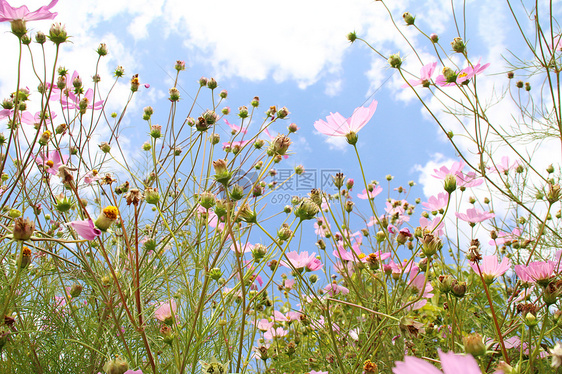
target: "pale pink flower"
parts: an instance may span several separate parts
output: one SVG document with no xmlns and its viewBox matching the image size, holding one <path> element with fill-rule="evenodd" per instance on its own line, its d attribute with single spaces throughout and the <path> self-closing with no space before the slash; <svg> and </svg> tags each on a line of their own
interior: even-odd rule
<svg viewBox="0 0 562 374">
<path fill-rule="evenodd" d="M 294 279 L 285 279 L 283 283 L 284 288 L 288 290 L 290 290 L 294 287 L 295 281 Z"/>
<path fill-rule="evenodd" d="M 510 233 L 505 232 L 501 231 L 497 232 L 497 238 L 495 239 L 491 239 L 489 242 L 490 245 L 495 246 L 500 246 L 506 243 L 517 239 L 521 236 L 522 230 L 519 228 L 514 228 L 512 232 Z"/>
<path fill-rule="evenodd" d="M 347 119 L 338 113 L 331 113 L 330 116 L 326 117 L 326 121 L 319 120 L 314 123 L 316 130 L 325 135 L 345 137 L 351 133 L 356 133 L 364 127 L 369 121 L 375 112 L 377 107 L 377 101 L 373 100 L 369 107 L 360 107 L 356 108 L 352 116 Z"/>
<path fill-rule="evenodd" d="M 360 249 L 358 244 L 353 245 L 351 251 L 346 251 L 343 245 L 339 244 L 333 252 L 334 256 L 342 260 L 354 262 L 367 262 L 367 257 Z"/>
<path fill-rule="evenodd" d="M 86 184 L 90 184 L 101 179 L 97 170 L 93 170 L 84 175 L 84 183 Z"/>
<path fill-rule="evenodd" d="M 301 313 L 297 311 L 291 311 L 287 312 L 287 315 L 286 315 L 289 321 L 297 321 L 301 319 L 302 313 Z"/>
<path fill-rule="evenodd" d="M 490 284 L 498 277 L 504 274 L 508 270 L 510 269 L 511 265 L 510 261 L 508 257 L 504 257 L 501 263 L 498 263 L 498 258 L 494 254 L 489 256 L 483 256 L 481 263 L 477 265 L 476 263 L 472 262 L 468 263 L 471 267 L 477 274 L 481 273 L 486 283 Z"/>
<path fill-rule="evenodd" d="M 260 319 L 257 323 L 256 325 L 258 329 L 265 332 L 266 331 L 273 327 L 274 323 L 275 322 L 270 322 L 266 319 Z"/>
<path fill-rule="evenodd" d="M 445 208 L 447 206 L 448 202 L 449 194 L 446 192 L 442 192 L 435 196 L 431 196 L 428 200 L 427 202 L 423 202 L 421 203 L 424 208 L 425 209 L 429 211 L 438 211 Z"/>
<path fill-rule="evenodd" d="M 450 168 L 445 167 L 447 166 L 442 166 L 438 169 L 434 169 L 435 174 L 433 175 L 432 176 L 438 179 L 445 179 L 446 176 L 450 174 L 456 175 L 459 171 L 460 173 L 466 164 L 461 160 L 457 162 L 453 162 L 453 163 Z"/>
<path fill-rule="evenodd" d="M 516 169 L 520 164 L 519 160 L 514 161 L 511 165 L 508 156 L 504 156 L 501 158 L 501 162 L 495 165 L 495 168 L 489 168 L 493 174 L 494 172 L 508 174 L 509 170 L 514 169 Z"/>
<path fill-rule="evenodd" d="M 403 361 L 395 362 L 396 366 L 393 370 L 393 374 L 466 374 L 482 374 L 477 362 L 472 355 L 458 355 L 453 352 L 443 353 L 439 348 L 438 352 L 443 370 L 443 372 L 425 360 L 411 356 L 406 356 Z"/>
<path fill-rule="evenodd" d="M 422 216 L 419 220 L 420 227 L 424 230 L 429 233 L 434 233 L 438 235 L 438 236 L 442 236 L 444 234 L 443 230 L 444 228 L 444 224 L 441 220 L 441 217 L 435 217 L 431 220 L 428 219 Z"/>
<path fill-rule="evenodd" d="M 460 71 L 457 75 L 455 80 L 451 82 L 446 79 L 443 75 L 439 75 L 436 79 L 436 85 L 443 87 L 447 87 L 461 84 L 479 74 L 489 67 L 490 63 L 486 64 L 482 66 L 479 61 L 475 66 L 469 66 Z"/>
<path fill-rule="evenodd" d="M 515 265 L 514 269 L 518 277 L 523 281 L 527 283 L 532 283 L 536 282 L 540 284 L 548 283 L 554 274 L 556 263 L 553 261 L 539 262 L 531 262 L 528 266 L 522 265 Z"/>
<path fill-rule="evenodd" d="M 21 122 L 25 124 L 33 126 L 38 124 L 41 123 L 41 113 L 40 111 L 33 115 L 30 112 L 26 111 L 22 114 L 21 118 Z M 50 121 L 58 116 L 54 113 L 51 113 L 51 118 L 47 118 L 46 117 L 42 124 L 48 124 L 52 122 Z"/>
<path fill-rule="evenodd" d="M 345 295 L 349 294 L 349 289 L 334 282 L 332 282 L 323 288 L 324 291 L 330 296 L 341 294 Z"/>
<path fill-rule="evenodd" d="M 233 133 L 237 133 L 239 132 L 243 134 L 247 134 L 247 127 L 246 129 L 234 124 L 231 124 L 228 120 L 224 119 L 225 123 L 230 127 Z"/>
<path fill-rule="evenodd" d="M 255 245 L 248 243 L 243 244 L 239 242 L 231 244 L 230 249 L 231 251 L 235 251 L 238 253 L 247 253 L 251 252 Z"/>
<path fill-rule="evenodd" d="M 40 7 L 40 8 L 34 11 L 29 11 L 26 5 L 16 8 L 10 6 L 6 0 L 0 0 L 0 22 L 20 20 L 27 21 L 31 21 L 53 19 L 58 15 L 49 11 L 49 10 L 57 4 L 58 0 L 52 0 L 48 5 Z"/>
<path fill-rule="evenodd" d="M 323 263 L 317 258 L 315 258 L 309 262 L 306 267 L 307 270 L 310 271 L 315 271 L 320 269 L 323 267 Z"/>
<path fill-rule="evenodd" d="M 421 85 L 424 87 L 429 87 L 431 79 L 437 65 L 437 62 L 433 62 L 425 65 L 421 68 L 420 73 L 420 79 L 416 80 L 411 80 L 407 82 L 410 84 L 405 84 L 401 87 L 404 88 L 409 87 L 409 85 L 414 86 Z"/>
<path fill-rule="evenodd" d="M 245 145 L 250 144 L 254 142 L 254 140 L 244 140 L 242 141 L 237 141 L 227 142 L 223 142 L 223 150 L 229 148 L 231 149 L 235 147 L 243 148 Z"/>
<path fill-rule="evenodd" d="M 281 327 L 279 327 L 275 329 L 272 326 L 264 335 L 265 339 L 269 340 L 273 340 L 276 337 L 282 337 L 286 335 L 287 335 L 288 331 L 285 330 Z"/>
<path fill-rule="evenodd" d="M 97 229 L 94 225 L 93 221 L 89 219 L 81 221 L 72 221 L 67 224 L 72 227 L 80 236 L 87 240 L 93 240 L 101 234 L 101 230 Z"/>
<path fill-rule="evenodd" d="M 155 312 L 155 318 L 161 321 L 161 322 L 168 323 L 173 320 L 175 314 L 177 310 L 177 305 L 174 299 L 172 299 L 169 301 L 160 303 L 158 307 Z"/>
<path fill-rule="evenodd" d="M 89 109 L 98 110 L 102 109 L 104 101 L 102 100 L 96 102 L 92 104 L 94 92 L 90 87 L 82 97 L 78 96 L 72 91 L 68 92 L 68 96 L 63 95 L 60 101 L 63 108 L 66 109 L 79 109 L 80 101 L 85 99 L 87 102 L 87 108 Z"/>
<path fill-rule="evenodd" d="M 383 191 L 383 188 L 381 186 L 377 185 L 376 187 L 375 185 L 372 191 L 368 191 L 365 189 L 364 188 L 361 194 L 357 194 L 357 197 L 360 199 L 366 200 L 367 199 L 372 199 L 378 195 Z"/>
<path fill-rule="evenodd" d="M 273 312 L 273 317 L 274 321 L 279 322 L 288 322 L 289 320 L 284 314 L 279 311 L 275 310 Z"/>
<path fill-rule="evenodd" d="M 461 172 L 457 172 L 455 175 L 458 187 L 466 187 L 466 188 L 479 186 L 483 183 L 483 179 L 478 177 L 475 172 L 471 172 L 465 173 Z"/>
<path fill-rule="evenodd" d="M 309 264 L 315 260 L 316 253 L 314 251 L 310 256 L 307 251 L 302 251 L 304 252 L 299 253 L 295 251 L 291 251 L 286 254 L 286 258 L 288 259 L 289 263 L 283 260 L 279 262 L 283 266 L 292 269 L 293 267 L 296 269 L 307 268 Z"/>
<path fill-rule="evenodd" d="M 308 373 L 309 374 L 329 374 L 329 372 L 327 371 L 315 371 L 313 370 Z"/>
<path fill-rule="evenodd" d="M 418 270 L 410 272 L 410 281 L 409 286 L 414 288 L 420 293 L 421 293 L 423 298 L 430 298 L 434 296 L 432 292 L 433 288 L 430 281 L 425 281 L 426 277 Z"/>
<path fill-rule="evenodd" d="M 35 160 L 38 164 L 43 166 L 47 172 L 53 175 L 56 175 L 60 166 L 64 165 L 70 156 L 66 155 L 61 157 L 61 152 L 58 150 L 53 150 L 46 155 L 42 154 L 38 155 Z"/>
<path fill-rule="evenodd" d="M 316 235 L 320 236 L 325 237 L 331 232 L 329 223 L 322 219 L 318 219 L 314 224 L 315 232 Z M 321 220 L 322 224 L 320 225 L 319 223 Z"/>
<path fill-rule="evenodd" d="M 482 211 L 477 208 L 470 208 L 464 213 L 455 212 L 456 217 L 464 221 L 471 223 L 483 222 L 484 221 L 495 217 L 494 213 Z"/>
</svg>

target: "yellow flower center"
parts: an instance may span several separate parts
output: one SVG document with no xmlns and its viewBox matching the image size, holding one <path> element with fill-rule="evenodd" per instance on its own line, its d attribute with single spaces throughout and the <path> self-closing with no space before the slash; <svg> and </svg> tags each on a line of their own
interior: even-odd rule
<svg viewBox="0 0 562 374">
<path fill-rule="evenodd" d="M 98 172 L 98 170 L 97 169 L 93 169 L 91 172 L 93 176 L 97 176 Z"/>
<path fill-rule="evenodd" d="M 117 207 L 113 206 L 108 206 L 102 210 L 104 214 L 108 219 L 115 220 L 117 219 L 119 213 Z"/>
<path fill-rule="evenodd" d="M 363 259 L 366 255 L 364 253 L 360 253 L 358 256 L 359 259 Z"/>
<path fill-rule="evenodd" d="M 461 78 L 466 76 L 469 74 L 462 72 L 464 73 L 460 73 L 458 76 L 458 78 Z"/>
<path fill-rule="evenodd" d="M 54 162 L 52 160 L 48 160 L 46 163 L 46 165 L 50 167 L 51 169 L 54 165 Z"/>
<path fill-rule="evenodd" d="M 31 252 L 30 248 L 29 248 L 25 246 L 24 246 L 22 250 L 22 256 L 25 257 L 29 257 L 31 256 Z"/>
</svg>

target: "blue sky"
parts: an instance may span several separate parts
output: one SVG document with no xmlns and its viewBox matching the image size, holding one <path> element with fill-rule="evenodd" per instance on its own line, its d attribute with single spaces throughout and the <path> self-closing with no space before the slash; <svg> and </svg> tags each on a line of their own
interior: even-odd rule
<svg viewBox="0 0 562 374">
<path fill-rule="evenodd" d="M 59 15 L 56 20 L 65 24 L 73 43 L 64 46 L 61 63 L 71 71 L 78 70 L 82 77 L 93 76 L 96 57 L 95 50 L 100 42 L 108 44 L 109 54 L 101 63 L 102 88 L 112 83 L 109 78 L 117 65 L 124 66 L 127 78 L 138 72 L 142 83 L 151 83 L 151 88 L 137 94 L 125 123 L 130 130 L 145 125 L 140 119 L 143 106 L 151 105 L 156 109 L 155 122 L 165 123 L 168 109 L 166 99 L 175 60 L 185 60 L 188 67 L 180 76 L 185 113 L 191 103 L 186 96 L 195 94 L 199 77 L 216 77 L 220 89 L 228 89 L 229 95 L 226 104 L 234 111 L 257 95 L 261 100 L 260 112 L 264 112 L 270 105 L 285 106 L 292 112 L 287 123 L 294 122 L 301 128 L 293 139 L 292 150 L 297 153 L 277 168 L 303 164 L 306 169 L 342 169 L 350 178 L 361 179 L 352 146 L 320 134 L 312 127 L 315 121 L 337 111 L 348 118 L 356 107 L 378 100 L 377 111 L 368 125 L 360 131 L 358 145 L 366 170 L 367 180 L 383 180 L 388 173 L 396 177 L 392 187 L 405 186 L 411 179 L 418 184 L 412 196 L 424 199 L 441 191 L 441 182 L 429 177 L 433 169 L 456 159 L 452 148 L 438 128 L 424 113 L 410 91 L 401 88 L 402 82 L 395 70 L 361 43 L 350 44 L 346 39 L 347 32 L 355 31 L 386 55 L 406 50 L 404 41 L 392 26 L 381 3 L 370 0 L 248 1 L 115 0 L 83 1 L 60 0 L 54 9 Z M 507 48 L 517 50 L 521 44 L 503 1 L 496 0 L 483 3 L 468 2 L 467 31 L 471 59 L 492 63 L 481 86 L 483 90 L 500 90 L 508 84 L 502 56 Z M 448 0 L 437 0 L 430 3 L 414 1 L 389 2 L 389 7 L 402 31 L 411 37 L 426 63 L 434 61 L 431 42 L 418 37 L 416 30 L 404 26 L 400 15 L 406 10 L 416 16 L 416 24 L 427 33 L 438 32 L 446 52 L 455 33 Z M 8 59 L 3 64 L 6 73 L 15 69 L 16 39 L 8 32 L 9 24 L 2 24 L 0 31 L 0 42 Z M 108 109 L 118 111 L 122 108 L 128 92 L 128 78 L 119 85 Z M 144 130 L 129 132 L 128 153 L 134 156 L 147 137 Z M 0 79 L 0 94 L 5 98 L 15 87 L 15 75 L 3 73 Z M 417 74 L 420 65 L 412 55 L 406 53 L 404 67 Z M 33 11 L 46 1 L 11 1 L 14 6 L 25 4 Z M 31 31 L 48 30 L 50 21 L 28 23 Z M 491 115 L 499 118 L 511 107 L 501 105 Z M 441 118 L 455 132 L 459 125 L 445 116 Z M 104 141 L 108 133 L 101 129 L 97 141 Z M 236 115 L 230 114 L 229 121 L 236 123 Z M 285 125 L 275 124 L 280 131 L 285 131 Z M 434 109 L 439 105 L 433 100 L 430 104 Z"/>
</svg>

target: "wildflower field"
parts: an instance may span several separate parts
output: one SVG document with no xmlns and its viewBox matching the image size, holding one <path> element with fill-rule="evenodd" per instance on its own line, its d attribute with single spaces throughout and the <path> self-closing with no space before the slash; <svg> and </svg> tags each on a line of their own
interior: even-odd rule
<svg viewBox="0 0 562 374">
<path fill-rule="evenodd" d="M 9 373 L 230 373 L 329 374 L 424 373 L 467 374 L 488 373 L 525 374 L 562 372 L 562 232 L 561 228 L 562 170 L 562 28 L 557 20 L 559 1 L 506 1 L 503 6 L 520 40 L 520 51 L 500 51 L 503 67 L 482 59 L 466 30 L 465 2 L 451 1 L 457 35 L 446 41 L 405 9 L 395 15 L 396 1 L 376 0 L 369 4 L 382 12 L 405 48 L 397 51 L 354 30 L 345 35 L 352 48 L 363 48 L 400 82 L 402 93 L 416 99 L 416 105 L 404 109 L 422 112 L 441 132 L 458 159 L 437 166 L 425 176 L 440 188 L 428 197 L 413 197 L 416 183 L 368 173 L 371 144 L 393 140 L 367 138 L 365 129 L 377 122 L 377 91 L 351 113 L 317 114 L 315 123 L 292 123 L 292 110 L 280 104 L 260 102 L 259 93 L 237 109 L 228 108 L 229 92 L 213 78 L 194 78 L 182 59 L 163 69 L 173 77 L 166 96 L 137 111 L 134 102 L 142 95 L 150 95 L 152 83 L 118 65 L 109 76 L 100 75 L 99 63 L 111 53 L 111 43 L 95 44 L 96 70 L 92 76 L 82 74 L 80 66 L 62 66 L 59 61 L 73 45 L 73 33 L 56 19 L 64 0 L 55 0 L 35 10 L 0 0 L 0 21 L 18 47 L 18 54 L 3 54 L 2 59 L 17 61 L 14 77 L 15 87 L 0 86 L 0 374 Z M 330 189 L 314 188 L 301 195 L 278 192 L 306 176 L 309 165 L 291 166 L 297 133 L 312 127 L 323 140 L 343 139 L 352 161 L 346 169 L 326 176 Z M 34 21 L 53 20 L 49 30 L 30 29 Z M 119 111 L 107 110 L 113 99 L 125 102 Z M 504 86 L 488 84 L 500 74 Z M 144 140 L 131 146 L 131 133 Z"/>
</svg>

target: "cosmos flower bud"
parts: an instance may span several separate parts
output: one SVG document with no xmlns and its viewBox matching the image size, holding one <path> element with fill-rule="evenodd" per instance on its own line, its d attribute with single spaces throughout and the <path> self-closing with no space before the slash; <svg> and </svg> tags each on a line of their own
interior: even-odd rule
<svg viewBox="0 0 562 374">
<path fill-rule="evenodd" d="M 100 44 L 96 51 L 97 52 L 99 56 L 106 56 L 108 53 L 107 45 L 104 43 L 100 43 Z"/>
<path fill-rule="evenodd" d="M 83 287 L 80 283 L 76 283 L 72 285 L 70 289 L 70 296 L 74 298 L 78 297 L 82 293 Z"/>
<path fill-rule="evenodd" d="M 108 206 L 104 208 L 94 223 L 97 228 L 103 231 L 105 231 L 117 220 L 119 212 L 116 206 Z"/>
<path fill-rule="evenodd" d="M 14 223 L 13 234 L 13 239 L 18 240 L 26 240 L 30 239 L 34 232 L 35 228 L 35 223 L 29 219 L 20 217 L 20 218 L 15 219 Z"/>
<path fill-rule="evenodd" d="M 72 206 L 73 205 L 71 201 L 70 202 L 62 192 L 60 195 L 56 195 L 55 198 L 56 201 L 55 206 L 56 210 L 62 213 L 69 211 Z"/>
<path fill-rule="evenodd" d="M 290 113 L 286 107 L 283 107 L 277 112 L 277 116 L 279 119 L 283 119 L 289 115 Z"/>
<path fill-rule="evenodd" d="M 222 276 L 222 272 L 220 268 L 212 268 L 208 273 L 210 278 L 216 281 L 218 281 Z"/>
<path fill-rule="evenodd" d="M 129 368 L 128 362 L 118 356 L 116 356 L 115 359 L 110 360 L 103 365 L 103 370 L 104 370 L 106 374 L 124 374 Z"/>
<path fill-rule="evenodd" d="M 537 326 L 538 322 L 539 322 L 536 317 L 535 315 L 530 312 L 524 316 L 524 324 L 531 328 Z"/>
<path fill-rule="evenodd" d="M 309 198 L 303 198 L 299 204 L 295 207 L 294 212 L 295 216 L 303 220 L 309 220 L 315 217 L 320 210 L 318 204 Z"/>
<path fill-rule="evenodd" d="M 485 354 L 487 350 L 486 346 L 484 343 L 481 335 L 477 333 L 472 333 L 462 338 L 464 347 L 466 353 L 476 357 L 480 356 Z"/>
<path fill-rule="evenodd" d="M 137 92 L 140 85 L 138 77 L 138 74 L 136 74 L 132 76 L 130 83 L 130 88 L 131 92 Z"/>
<path fill-rule="evenodd" d="M 452 174 L 447 174 L 444 180 L 444 190 L 450 194 L 456 190 L 457 185 L 456 181 L 456 177 Z"/>
<path fill-rule="evenodd" d="M 30 39 L 29 35 L 25 34 L 20 38 L 22 44 L 24 45 L 28 45 L 31 44 L 31 37 Z"/>
<path fill-rule="evenodd" d="M 203 87 L 207 85 L 208 79 L 205 77 L 201 77 L 198 82 L 199 82 L 201 88 L 202 87 Z"/>
<path fill-rule="evenodd" d="M 171 102 L 175 102 L 179 101 L 180 97 L 180 93 L 178 89 L 174 87 L 173 87 L 169 89 L 169 99 Z"/>
<path fill-rule="evenodd" d="M 465 50 L 465 44 L 462 39 L 463 38 L 457 37 L 456 36 L 451 44 L 453 51 L 459 53 L 463 53 Z"/>
<path fill-rule="evenodd" d="M 546 197 L 547 197 L 547 201 L 551 204 L 553 204 L 560 200 L 561 192 L 561 186 L 558 184 L 549 184 L 549 190 Z"/>
<path fill-rule="evenodd" d="M 23 246 L 21 251 L 20 256 L 18 259 L 18 266 L 22 269 L 24 269 L 28 267 L 32 260 L 31 254 L 32 255 L 30 248 Z"/>
<path fill-rule="evenodd" d="M 58 45 L 59 44 L 66 42 L 68 38 L 65 26 L 60 23 L 54 23 L 51 27 L 49 31 L 49 38 L 53 43 Z"/>
<path fill-rule="evenodd" d="M 105 153 L 109 153 L 111 149 L 111 148 L 110 144 L 106 142 L 102 142 L 99 146 L 100 150 Z"/>
<path fill-rule="evenodd" d="M 160 196 L 157 189 L 155 188 L 147 187 L 144 192 L 145 200 L 148 204 L 154 205 L 158 204 L 159 200 L 160 200 Z"/>
<path fill-rule="evenodd" d="M 215 174 L 214 179 L 218 182 L 224 185 L 228 185 L 228 183 L 232 177 L 232 173 L 229 172 L 227 168 L 227 160 L 225 159 L 219 159 L 215 161 L 213 161 L 213 165 L 215 172 Z"/>
<path fill-rule="evenodd" d="M 182 71 L 186 69 L 185 61 L 181 60 L 177 60 L 174 66 L 175 70 L 180 71 Z"/>
<path fill-rule="evenodd" d="M 455 280 L 454 279 L 451 285 L 451 292 L 454 296 L 458 298 L 462 298 L 465 296 L 467 289 L 467 283 L 463 281 L 462 282 Z"/>
<path fill-rule="evenodd" d="M 125 73 L 125 71 L 123 67 L 122 66 L 118 66 L 115 70 L 114 72 L 114 76 L 117 77 L 123 77 Z"/>
<path fill-rule="evenodd" d="M 243 221 L 247 223 L 256 223 L 257 221 L 257 217 L 256 213 L 252 210 L 248 204 L 245 204 L 240 207 L 238 211 L 238 215 L 242 221 Z"/>
<path fill-rule="evenodd" d="M 266 254 L 267 252 L 267 248 L 262 244 L 258 244 L 260 243 L 256 244 L 252 250 L 252 255 L 254 262 L 258 263 L 259 262 L 261 261 Z"/>
<path fill-rule="evenodd" d="M 440 251 L 443 246 L 442 240 L 439 237 L 432 234 L 427 234 L 423 237 L 422 244 L 422 251 L 426 257 L 430 257 L 437 253 L 439 251 Z"/>
<path fill-rule="evenodd" d="M 285 155 L 288 149 L 292 142 L 291 142 L 290 138 L 289 138 L 283 134 L 278 134 L 272 142 L 272 149 L 275 155 Z"/>
<path fill-rule="evenodd" d="M 446 293 L 447 293 L 451 292 L 454 281 L 457 281 L 451 275 L 445 274 L 447 275 L 440 275 L 438 278 L 438 282 L 439 280 L 438 286 L 441 292 Z"/>
<path fill-rule="evenodd" d="M 19 38 L 23 37 L 27 32 L 26 23 L 26 21 L 22 19 L 16 19 L 11 21 L 11 32 Z"/>
<path fill-rule="evenodd" d="M 393 54 L 388 58 L 388 62 L 391 67 L 399 69 L 401 67 L 402 61 L 402 60 L 399 53 L 395 53 L 397 54 Z"/>
<path fill-rule="evenodd" d="M 346 140 L 350 145 L 354 145 L 356 144 L 358 140 L 358 136 L 356 132 L 352 131 L 351 131 L 345 135 L 346 139 Z"/>
<path fill-rule="evenodd" d="M 415 19 L 416 18 L 409 13 L 410 12 L 406 12 L 403 14 L 403 18 L 406 24 L 406 25 L 411 26 L 409 25 L 414 25 Z"/>
<path fill-rule="evenodd" d="M 248 117 L 248 110 L 246 106 L 241 106 L 240 108 L 239 106 L 239 111 L 238 116 L 243 119 Z"/>
<path fill-rule="evenodd" d="M 434 43 L 438 43 L 439 39 L 438 35 L 436 33 L 432 33 L 430 36 L 430 40 Z"/>
<path fill-rule="evenodd" d="M 356 32 L 350 32 L 349 34 L 348 32 L 347 39 L 352 43 L 357 39 L 357 35 Z"/>
<path fill-rule="evenodd" d="M 286 240 L 292 237 L 293 233 L 292 231 L 287 224 L 283 224 L 283 226 L 278 230 L 277 235 L 280 240 Z"/>
<path fill-rule="evenodd" d="M 161 130 L 162 126 L 160 125 L 152 125 L 151 127 L 150 136 L 155 139 L 157 139 L 161 137 Z"/>
<path fill-rule="evenodd" d="M 52 135 L 50 131 L 46 130 L 47 131 L 43 132 L 38 141 L 39 144 L 43 146 L 46 146 L 48 143 Z"/>
<path fill-rule="evenodd" d="M 251 106 L 255 108 L 259 106 L 259 102 L 260 100 L 258 96 L 255 96 L 252 100 L 250 104 L 251 104 Z"/>
<path fill-rule="evenodd" d="M 212 90 L 216 89 L 218 87 L 218 83 L 217 82 L 214 78 L 210 78 L 207 82 L 207 87 Z"/>
<path fill-rule="evenodd" d="M 241 200 L 244 196 L 244 191 L 243 187 L 237 184 L 233 185 L 229 195 L 232 200 L 235 201 Z"/>
</svg>

